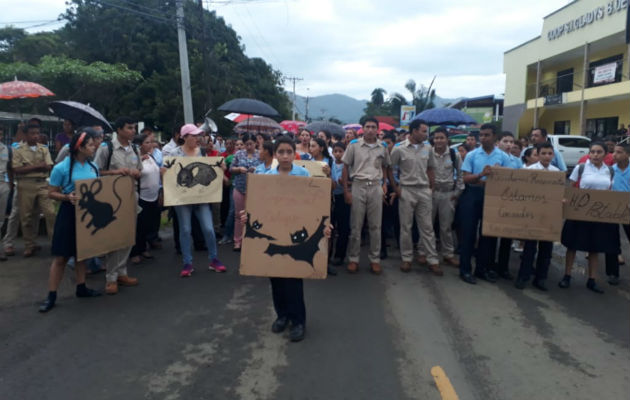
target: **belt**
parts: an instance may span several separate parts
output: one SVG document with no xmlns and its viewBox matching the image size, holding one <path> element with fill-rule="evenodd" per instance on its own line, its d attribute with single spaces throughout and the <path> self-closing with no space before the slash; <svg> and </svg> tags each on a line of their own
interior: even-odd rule
<svg viewBox="0 0 630 400">
<path fill-rule="evenodd" d="M 21 182 L 45 182 L 47 179 L 47 177 L 21 177 L 17 179 L 18 184 Z"/>
<path fill-rule="evenodd" d="M 360 185 L 372 186 L 375 185 L 381 185 L 381 181 L 379 180 L 369 180 L 357 179 L 353 179 L 353 184 Z"/>
<path fill-rule="evenodd" d="M 466 184 L 466 187 L 475 188 L 485 188 L 485 185 L 483 184 Z"/>
<path fill-rule="evenodd" d="M 407 185 L 401 184 L 400 186 L 403 188 L 420 189 L 429 189 L 430 187 L 428 184 L 424 185 Z"/>
<path fill-rule="evenodd" d="M 437 192 L 454 192 L 453 185 L 443 186 L 436 186 L 438 185 L 434 186 L 433 190 Z"/>
</svg>

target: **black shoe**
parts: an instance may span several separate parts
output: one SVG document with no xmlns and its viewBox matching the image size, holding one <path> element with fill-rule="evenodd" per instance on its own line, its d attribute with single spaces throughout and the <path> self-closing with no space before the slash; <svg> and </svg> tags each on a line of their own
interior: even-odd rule
<svg viewBox="0 0 630 400">
<path fill-rule="evenodd" d="M 51 310 L 55 305 L 55 301 L 50 299 L 51 298 L 47 298 L 40 306 L 38 311 L 41 313 L 45 313 Z"/>
<path fill-rule="evenodd" d="M 523 279 L 519 278 L 517 278 L 514 284 L 514 286 L 518 289 L 522 290 L 526 287 L 527 281 Z"/>
<path fill-rule="evenodd" d="M 327 274 L 332 276 L 336 276 L 337 274 L 337 272 L 333 267 L 329 266 L 327 268 Z"/>
<path fill-rule="evenodd" d="M 289 334 L 289 338 L 291 342 L 298 342 L 304 339 L 305 333 L 305 326 L 302 324 L 297 324 L 292 326 Z"/>
<path fill-rule="evenodd" d="M 509 271 L 505 270 L 496 273 L 498 277 L 511 281 L 515 279 L 514 278 Z"/>
<path fill-rule="evenodd" d="M 611 275 L 610 277 L 609 275 L 608 283 L 613 286 L 615 286 L 619 285 L 620 281 L 618 276 Z"/>
<path fill-rule="evenodd" d="M 288 324 L 288 318 L 286 317 L 282 317 L 277 319 L 276 320 L 272 325 L 272 332 L 275 333 L 279 333 L 283 332 L 286 328 Z"/>
<path fill-rule="evenodd" d="M 343 265 L 343 259 L 337 257 L 332 260 L 332 265 L 336 266 L 340 266 Z"/>
<path fill-rule="evenodd" d="M 460 279 L 465 282 L 471 284 L 476 284 L 476 280 L 474 276 L 469 273 L 463 273 L 465 274 L 460 274 Z"/>
<path fill-rule="evenodd" d="M 532 286 L 542 291 L 548 291 L 545 280 L 541 279 L 540 280 L 534 279 L 532 283 Z"/>
<path fill-rule="evenodd" d="M 388 254 L 386 250 L 381 250 L 380 254 L 380 258 L 381 260 L 386 259 L 388 258 Z"/>
<path fill-rule="evenodd" d="M 559 287 L 562 288 L 568 288 L 570 287 L 571 277 L 570 275 L 564 275 L 564 276 L 560 282 L 558 284 Z"/>
<path fill-rule="evenodd" d="M 603 290 L 598 287 L 594 279 L 588 279 L 586 286 L 587 288 L 588 289 L 594 292 L 599 294 L 603 294 L 604 292 Z"/>
<path fill-rule="evenodd" d="M 491 283 L 495 283 L 497 279 L 496 274 L 491 271 L 485 271 L 481 273 L 475 273 L 475 277 L 486 281 Z"/>
<path fill-rule="evenodd" d="M 77 288 L 76 293 L 76 297 L 82 298 L 93 297 L 97 297 L 102 295 L 102 292 L 97 290 L 90 289 L 86 287 L 82 290 Z"/>
</svg>

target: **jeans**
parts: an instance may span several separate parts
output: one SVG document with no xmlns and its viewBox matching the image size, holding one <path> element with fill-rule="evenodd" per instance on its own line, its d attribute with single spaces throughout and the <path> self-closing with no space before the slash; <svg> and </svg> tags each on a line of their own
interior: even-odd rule
<svg viewBox="0 0 630 400">
<path fill-rule="evenodd" d="M 199 221 L 206 245 L 208 249 L 208 257 L 210 261 L 217 257 L 216 238 L 214 232 L 212 214 L 210 204 L 202 204 L 174 206 L 178 218 L 179 230 L 179 237 L 184 264 L 192 264 L 192 234 L 191 220 L 193 211 Z"/>
<path fill-rule="evenodd" d="M 234 234 L 234 216 L 235 212 L 234 210 L 233 189 L 228 190 L 229 194 L 229 209 L 225 223 L 223 237 L 228 239 L 232 239 Z"/>
</svg>

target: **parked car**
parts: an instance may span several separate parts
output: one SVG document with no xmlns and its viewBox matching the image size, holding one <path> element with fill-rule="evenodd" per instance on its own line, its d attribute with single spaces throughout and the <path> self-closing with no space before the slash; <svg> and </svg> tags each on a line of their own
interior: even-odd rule
<svg viewBox="0 0 630 400">
<path fill-rule="evenodd" d="M 589 137 L 574 135 L 549 135 L 548 139 L 553 144 L 554 150 L 560 152 L 569 170 L 573 169 L 578 164 L 578 160 L 589 152 L 589 148 L 591 141 Z"/>
</svg>

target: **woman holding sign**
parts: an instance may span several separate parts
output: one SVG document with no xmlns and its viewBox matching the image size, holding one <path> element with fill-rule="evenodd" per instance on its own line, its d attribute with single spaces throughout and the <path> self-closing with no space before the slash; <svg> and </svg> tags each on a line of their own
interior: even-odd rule
<svg viewBox="0 0 630 400">
<path fill-rule="evenodd" d="M 98 134 L 91 128 L 82 128 L 74 135 L 69 145 L 70 155 L 53 168 L 50 176 L 48 197 L 61 202 L 55 223 L 51 251 L 54 257 L 50 268 L 49 281 L 49 293 L 47 298 L 39 308 L 39 312 L 46 313 L 55 306 L 57 295 L 57 290 L 61 281 L 66 264 L 71 257 L 75 257 L 77 253 L 76 244 L 75 206 L 80 197 L 75 194 L 75 181 L 80 180 L 98 178 L 98 169 L 90 160 L 94 155 L 96 148 L 94 139 Z M 86 271 L 85 266 L 85 261 L 76 261 L 75 268 L 77 285 L 75 293 L 77 297 L 92 297 L 101 296 L 100 292 L 87 288 L 85 284 Z"/>
<path fill-rule="evenodd" d="M 589 290 L 600 294 L 604 292 L 596 284 L 595 279 L 598 262 L 598 253 L 612 253 L 619 254 L 619 230 L 617 225 L 613 224 L 584 221 L 566 220 L 562 232 L 562 244 L 567 248 L 565 260 L 565 275 L 558 285 L 562 288 L 569 288 L 571 280 L 571 272 L 577 250 L 588 252 L 588 280 L 586 285 Z M 590 146 L 588 161 L 575 167 L 569 179 L 581 189 L 610 190 L 613 182 L 613 169 L 603 163 L 606 152 L 605 144 L 598 142 L 593 142 Z"/>
</svg>

